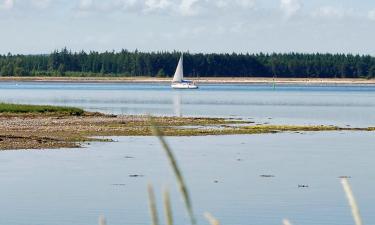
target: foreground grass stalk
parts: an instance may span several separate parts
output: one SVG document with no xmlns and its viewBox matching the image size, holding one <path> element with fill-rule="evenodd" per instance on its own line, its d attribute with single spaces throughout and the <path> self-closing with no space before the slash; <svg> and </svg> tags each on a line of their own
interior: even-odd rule
<svg viewBox="0 0 375 225">
<path fill-rule="evenodd" d="M 219 219 L 218 221 L 214 216 L 213 216 L 209 213 L 206 212 L 204 215 L 205 217 L 211 225 L 220 225 Z"/>
<path fill-rule="evenodd" d="M 150 212 L 152 220 L 152 225 L 157 225 L 159 224 L 157 210 L 155 197 L 153 188 L 151 184 L 148 184 L 148 192 L 149 202 Z"/>
<path fill-rule="evenodd" d="M 356 200 L 354 196 L 350 185 L 347 179 L 342 177 L 341 182 L 347 198 L 348 200 L 349 205 L 351 208 L 352 215 L 356 225 L 361 225 L 363 224 L 362 221 L 360 214 L 358 204 L 357 206 Z"/>
<path fill-rule="evenodd" d="M 171 205 L 170 201 L 170 197 L 169 192 L 166 188 L 163 193 L 164 210 L 165 212 L 166 221 L 166 225 L 173 225 L 173 217 Z"/>
<path fill-rule="evenodd" d="M 162 133 L 156 125 L 153 119 L 150 117 L 151 128 L 154 135 L 158 138 L 161 143 L 162 146 L 166 153 L 173 170 L 174 174 L 175 174 L 180 191 L 183 197 L 188 214 L 190 218 L 191 224 L 194 225 L 196 224 L 196 220 L 194 216 L 192 205 L 188 191 L 180 169 L 179 168 L 176 160 L 172 151 L 168 145 L 162 134 Z"/>
<path fill-rule="evenodd" d="M 283 221 L 283 225 L 292 225 L 292 224 L 288 219 L 284 219 Z"/>
<path fill-rule="evenodd" d="M 99 225 L 107 225 L 106 220 L 104 216 L 100 216 L 98 222 Z"/>
</svg>

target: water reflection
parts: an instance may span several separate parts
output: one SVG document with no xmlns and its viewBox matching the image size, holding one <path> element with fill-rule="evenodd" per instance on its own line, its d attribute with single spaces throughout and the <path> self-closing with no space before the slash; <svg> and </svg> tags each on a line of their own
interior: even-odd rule
<svg viewBox="0 0 375 225">
<path fill-rule="evenodd" d="M 177 117 L 182 117 L 182 112 L 181 101 L 181 97 L 180 93 L 175 93 L 173 96 L 173 103 L 174 115 Z"/>
</svg>

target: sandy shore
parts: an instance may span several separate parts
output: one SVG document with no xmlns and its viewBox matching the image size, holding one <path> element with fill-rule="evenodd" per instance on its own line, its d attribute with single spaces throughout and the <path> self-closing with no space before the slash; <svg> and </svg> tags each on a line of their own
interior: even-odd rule
<svg viewBox="0 0 375 225">
<path fill-rule="evenodd" d="M 270 84 L 275 83 L 280 85 L 285 84 L 317 85 L 375 85 L 375 79 L 337 79 L 307 78 L 280 78 L 272 79 L 274 78 L 252 77 L 239 77 L 235 78 L 227 77 L 216 77 L 212 78 L 203 77 L 199 78 L 186 78 L 195 81 L 202 84 Z M 138 77 L 137 77 L 0 77 L 0 82 L 15 82 L 19 81 L 26 82 L 73 82 L 104 83 L 169 83 L 171 80 L 171 78 Z"/>
</svg>

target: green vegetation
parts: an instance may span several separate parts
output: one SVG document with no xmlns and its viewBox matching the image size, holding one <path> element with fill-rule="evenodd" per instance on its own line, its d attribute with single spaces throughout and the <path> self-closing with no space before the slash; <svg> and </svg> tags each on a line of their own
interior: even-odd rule
<svg viewBox="0 0 375 225">
<path fill-rule="evenodd" d="M 199 54 L 184 53 L 184 68 L 187 76 L 196 77 L 202 76 L 207 77 L 213 76 L 218 77 L 230 76 L 235 77 L 262 77 L 315 78 L 375 78 L 375 57 L 367 55 L 335 54 L 306 54 L 298 53 L 276 54 L 238 54 L 234 53 L 230 54 Z M 176 52 L 154 52 L 148 53 L 136 51 L 132 52 L 125 50 L 118 52 L 91 52 L 87 53 L 83 51 L 73 53 L 65 48 L 47 55 L 0 55 L 0 76 L 81 76 L 85 77 L 106 76 L 151 76 L 164 77 L 173 75 L 180 53 Z"/>
<path fill-rule="evenodd" d="M 73 115 L 81 115 L 85 112 L 82 109 L 73 107 L 52 106 L 44 105 L 30 105 L 18 104 L 0 103 L 0 113 L 55 113 Z"/>
</svg>

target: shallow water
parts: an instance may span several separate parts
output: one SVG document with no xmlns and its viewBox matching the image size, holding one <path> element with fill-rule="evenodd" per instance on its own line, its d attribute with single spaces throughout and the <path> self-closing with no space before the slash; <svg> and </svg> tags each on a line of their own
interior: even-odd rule
<svg viewBox="0 0 375 225">
<path fill-rule="evenodd" d="M 246 224 L 279 224 L 283 218 L 288 217 L 296 224 L 311 225 L 321 224 L 328 225 L 346 225 L 353 224 L 350 212 L 338 176 L 345 175 L 352 177 L 350 181 L 360 206 L 365 224 L 375 224 L 375 216 L 373 210 L 375 203 L 375 175 L 373 171 L 373 160 L 375 156 L 374 141 L 374 133 L 366 132 L 335 132 L 331 133 L 297 133 L 251 135 L 167 138 L 173 147 L 190 189 L 196 214 L 201 224 L 203 224 L 202 212 L 208 211 L 214 214 L 225 224 L 241 225 Z M 151 181 L 155 186 L 160 207 L 162 186 L 168 186 L 172 193 L 172 203 L 178 224 L 188 224 L 182 205 L 181 198 L 177 195 L 175 182 L 163 151 L 154 137 L 119 137 L 115 143 L 94 143 L 85 149 L 35 151 L 6 151 L 0 153 L 0 200 L 1 223 L 11 225 L 53 225 L 74 224 L 79 225 L 96 224 L 98 215 L 105 214 L 110 224 L 149 224 L 149 217 L 147 205 L 146 184 Z M 262 174 L 276 175 L 274 178 L 261 178 Z M 298 188 L 298 184 L 307 184 L 310 188 Z M 128 177 L 133 174 L 143 175 L 143 177 Z"/>
<path fill-rule="evenodd" d="M 144 114 L 198 116 L 223 117 L 238 117 L 263 122 L 279 124 L 319 124 L 347 126 L 375 126 L 375 86 L 323 86 L 289 85 L 278 86 L 274 89 L 268 85 L 201 85 L 199 90 L 180 91 L 171 89 L 169 85 L 153 84 L 124 84 L 52 83 L 0 82 L 0 101 L 19 103 L 65 105 L 82 107 L 87 110 L 118 114 Z"/>
<path fill-rule="evenodd" d="M 263 225 L 281 224 L 281 220 L 287 216 L 294 224 L 307 225 L 353 225 L 350 212 L 338 176 L 351 176 L 350 181 L 360 206 L 365 224 L 375 224 L 373 209 L 375 205 L 375 178 L 373 161 L 375 157 L 374 132 L 321 132 L 317 133 L 287 133 L 273 134 L 167 138 L 173 147 L 190 189 L 196 214 L 201 224 L 205 224 L 202 217 L 203 212 L 209 211 L 219 218 L 223 224 L 240 225 L 248 224 Z M 115 137 L 116 143 L 92 143 L 83 149 L 8 151 L 0 152 L 0 224 L 15 225 L 78 225 L 97 224 L 98 215 L 105 214 L 109 224 L 149 224 L 146 188 L 148 181 L 155 185 L 160 207 L 163 185 L 171 189 L 176 224 L 188 224 L 172 173 L 162 149 L 155 137 Z M 206 85 L 195 91 L 172 91 L 167 85 L 125 84 L 0 83 L 0 101 L 35 104 L 74 105 L 89 110 L 120 114 L 142 114 L 237 117 L 263 122 L 289 124 L 331 124 L 345 126 L 375 126 L 375 86 L 278 86 L 275 91 L 268 85 Z M 276 176 L 271 178 L 261 178 L 262 174 Z M 309 188 L 298 188 L 298 184 L 309 185 Z M 144 176 L 128 177 L 135 174 Z"/>
</svg>

